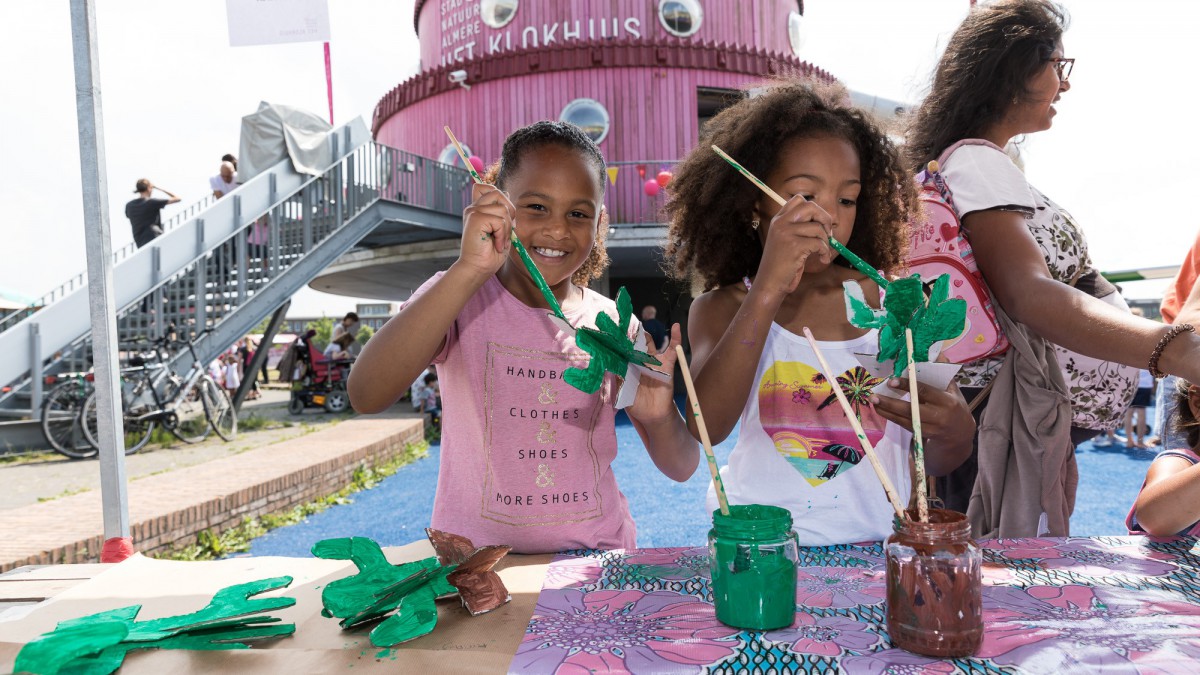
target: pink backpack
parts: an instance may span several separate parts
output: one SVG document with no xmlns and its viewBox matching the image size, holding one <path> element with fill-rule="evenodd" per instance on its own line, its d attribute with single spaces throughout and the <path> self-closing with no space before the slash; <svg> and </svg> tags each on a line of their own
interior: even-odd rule
<svg viewBox="0 0 1200 675">
<path fill-rule="evenodd" d="M 943 347 L 942 353 L 950 362 L 962 364 L 1002 354 L 1008 349 L 1009 343 L 995 316 L 993 298 L 976 265 L 971 246 L 962 233 L 950 190 L 939 170 L 939 162 L 930 162 L 929 166 L 916 176 L 920 204 L 924 217 L 923 222 L 912 224 L 909 257 L 907 263 L 911 273 L 919 273 L 924 280 L 932 280 L 947 272 L 950 276 L 952 297 L 961 298 L 967 302 L 966 329 L 956 341 Z M 955 150 L 963 145 L 995 145 L 981 139 L 967 139 L 950 146 L 941 156 L 942 163 Z"/>
</svg>

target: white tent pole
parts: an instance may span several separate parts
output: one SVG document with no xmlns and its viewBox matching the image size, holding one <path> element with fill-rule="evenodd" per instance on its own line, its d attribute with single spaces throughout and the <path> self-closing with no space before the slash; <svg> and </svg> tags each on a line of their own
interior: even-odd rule
<svg viewBox="0 0 1200 675">
<path fill-rule="evenodd" d="M 71 0 L 70 4 L 86 248 L 88 285 L 97 407 L 98 440 L 100 444 L 99 459 L 105 540 L 130 537 L 122 419 L 120 406 L 117 346 L 116 310 L 113 288 L 109 216 L 95 12 L 95 0 Z"/>
</svg>

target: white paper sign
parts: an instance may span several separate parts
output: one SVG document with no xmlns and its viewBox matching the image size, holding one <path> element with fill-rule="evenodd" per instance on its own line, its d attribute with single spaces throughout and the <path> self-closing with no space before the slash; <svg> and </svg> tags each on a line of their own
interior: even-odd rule
<svg viewBox="0 0 1200 675">
<path fill-rule="evenodd" d="M 330 27 L 327 0 L 226 0 L 230 45 L 234 47 L 303 42 L 326 42 L 330 40 Z"/>
</svg>

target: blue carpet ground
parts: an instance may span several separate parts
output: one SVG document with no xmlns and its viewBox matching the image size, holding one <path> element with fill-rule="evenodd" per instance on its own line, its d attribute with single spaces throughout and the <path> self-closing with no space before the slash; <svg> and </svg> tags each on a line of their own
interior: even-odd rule
<svg viewBox="0 0 1200 675">
<path fill-rule="evenodd" d="M 331 508 L 298 524 L 278 529 L 253 541 L 249 555 L 308 556 L 312 543 L 329 537 L 367 536 L 385 545 L 401 545 L 424 537 L 424 529 L 430 521 L 437 476 L 439 447 L 434 445 L 427 458 L 414 462 L 372 489 L 355 494 L 352 503 Z M 661 475 L 651 462 L 632 426 L 622 414 L 617 421 L 618 457 L 614 467 L 619 485 L 628 499 L 637 526 L 639 547 L 703 545 L 711 522 L 705 510 L 705 496 L 710 477 L 702 462 L 689 482 L 679 484 Z M 1124 519 L 1137 493 L 1155 451 L 1127 449 L 1122 444 L 1100 449 L 1088 441 L 1077 449 L 1080 477 L 1075 513 L 1072 518 L 1072 534 L 1101 535 L 1125 534 Z M 719 464 L 725 464 L 737 433 L 714 449 Z"/>
</svg>

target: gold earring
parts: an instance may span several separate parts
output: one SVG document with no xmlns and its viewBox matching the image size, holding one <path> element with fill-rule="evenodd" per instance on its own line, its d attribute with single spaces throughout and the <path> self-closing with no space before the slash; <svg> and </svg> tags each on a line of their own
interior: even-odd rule
<svg viewBox="0 0 1200 675">
<path fill-rule="evenodd" d="M 760 225 L 760 221 L 757 219 L 753 219 L 750 224 L 753 231 L 758 229 Z"/>
</svg>

